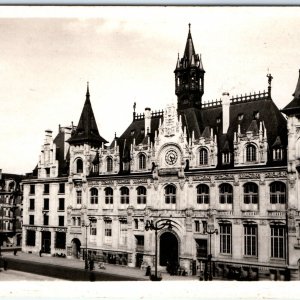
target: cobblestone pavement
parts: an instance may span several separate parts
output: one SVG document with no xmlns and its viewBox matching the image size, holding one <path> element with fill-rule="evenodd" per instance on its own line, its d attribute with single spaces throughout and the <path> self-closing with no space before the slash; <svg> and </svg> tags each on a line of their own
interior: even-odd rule
<svg viewBox="0 0 300 300">
<path fill-rule="evenodd" d="M 82 269 L 84 268 L 84 261 L 80 259 L 54 257 L 43 254 L 41 258 L 36 254 L 31 254 L 20 252 L 19 251 L 15 257 L 12 253 L 7 253 L 3 253 L 3 257 L 11 257 L 15 259 L 25 260 L 30 261 L 49 264 L 72 267 Z M 121 275 L 128 276 L 134 278 L 131 280 L 140 279 L 149 280 L 149 276 L 145 276 L 145 271 L 138 268 L 134 268 L 126 266 L 117 265 L 109 264 L 104 264 L 106 269 L 99 269 L 97 264 L 95 264 L 95 271 L 111 274 Z M 190 280 L 199 280 L 198 276 L 171 276 L 167 273 L 162 273 L 163 280 L 173 281 L 176 280 L 185 280 L 183 281 Z"/>
</svg>

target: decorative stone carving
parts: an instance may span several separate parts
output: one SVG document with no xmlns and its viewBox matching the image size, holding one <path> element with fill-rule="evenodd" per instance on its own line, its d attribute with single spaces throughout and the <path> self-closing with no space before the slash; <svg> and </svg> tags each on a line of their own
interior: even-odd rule
<svg viewBox="0 0 300 300">
<path fill-rule="evenodd" d="M 200 175 L 196 176 L 193 176 L 193 181 L 210 181 L 210 176 L 206 175 Z"/>
<path fill-rule="evenodd" d="M 234 186 L 239 186 L 239 176 L 240 175 L 236 174 L 234 176 Z"/>
<path fill-rule="evenodd" d="M 234 175 L 232 174 L 217 174 L 219 175 L 215 175 L 215 179 L 218 180 L 222 180 L 226 181 L 228 180 L 232 180 L 234 179 Z"/>
<path fill-rule="evenodd" d="M 260 176 L 259 184 L 261 185 L 265 185 L 265 174 L 263 173 L 261 173 Z"/>
<path fill-rule="evenodd" d="M 239 178 L 242 179 L 259 179 L 260 177 L 260 173 L 241 173 L 240 175 L 239 173 Z"/>
<path fill-rule="evenodd" d="M 265 220 L 260 220 L 260 225 L 266 226 L 267 225 L 267 221 Z"/>
<path fill-rule="evenodd" d="M 179 182 L 180 189 L 183 190 L 184 189 L 185 181 L 186 180 L 180 179 Z"/>
<path fill-rule="evenodd" d="M 213 187 L 215 186 L 215 177 L 213 174 L 210 179 L 211 179 L 210 182 L 210 186 Z"/>
</svg>

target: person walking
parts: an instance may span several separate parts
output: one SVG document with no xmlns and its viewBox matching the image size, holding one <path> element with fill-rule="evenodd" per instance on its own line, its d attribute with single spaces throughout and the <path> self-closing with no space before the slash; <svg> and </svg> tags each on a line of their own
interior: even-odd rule
<svg viewBox="0 0 300 300">
<path fill-rule="evenodd" d="M 8 263 L 6 259 L 3 259 L 3 266 L 5 271 L 7 271 L 8 265 Z"/>
<path fill-rule="evenodd" d="M 14 249 L 14 256 L 18 255 L 17 254 L 17 249 Z"/>
<path fill-rule="evenodd" d="M 42 249 L 40 249 L 39 254 L 40 257 L 42 257 Z"/>
</svg>

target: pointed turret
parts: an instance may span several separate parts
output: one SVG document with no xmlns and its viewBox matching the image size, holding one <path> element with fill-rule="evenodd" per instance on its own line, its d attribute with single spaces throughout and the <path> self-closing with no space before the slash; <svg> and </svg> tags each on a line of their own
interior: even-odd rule
<svg viewBox="0 0 300 300">
<path fill-rule="evenodd" d="M 175 74 L 175 93 L 178 98 L 178 109 L 180 110 L 188 108 L 201 108 L 202 96 L 204 92 L 204 72 L 202 61 L 200 55 L 196 54 L 191 33 L 191 28 L 189 23 L 189 30 L 186 44 L 183 56 L 181 59 L 177 58 L 176 68 L 174 72 Z"/>
<path fill-rule="evenodd" d="M 79 121 L 78 125 L 74 133 L 68 141 L 69 144 L 82 144 L 86 143 L 94 145 L 99 146 L 103 143 L 108 143 L 105 139 L 100 136 L 97 126 L 93 111 L 90 100 L 89 84 L 87 84 L 86 98 L 82 112 Z"/>
<path fill-rule="evenodd" d="M 283 113 L 289 116 L 289 115 L 300 114 L 300 69 L 299 71 L 299 75 L 298 80 L 295 91 L 293 94 L 294 99 L 284 108 L 282 110 Z"/>
<path fill-rule="evenodd" d="M 191 34 L 191 29 L 190 31 L 191 24 L 189 24 L 189 30 L 186 45 L 184 53 L 184 58 L 186 58 L 189 64 L 191 62 L 192 58 L 192 56 L 196 54 L 195 51 Z"/>
</svg>

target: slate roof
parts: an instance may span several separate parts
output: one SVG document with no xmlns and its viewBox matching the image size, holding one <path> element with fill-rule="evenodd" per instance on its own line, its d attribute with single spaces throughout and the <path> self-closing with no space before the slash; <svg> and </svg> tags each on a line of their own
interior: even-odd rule
<svg viewBox="0 0 300 300">
<path fill-rule="evenodd" d="M 298 80 L 295 91 L 293 94 L 294 98 L 289 104 L 282 109 L 282 112 L 286 114 L 287 115 L 295 114 L 299 114 L 300 112 L 300 69 L 299 71 L 299 75 Z"/>
<path fill-rule="evenodd" d="M 232 99 L 230 106 L 230 118 L 229 127 L 227 133 L 223 135 L 222 120 L 222 105 L 218 105 L 207 107 L 204 106 L 202 109 L 194 108 L 189 108 L 178 111 L 178 114 L 182 116 L 182 125 L 186 126 L 188 138 L 191 138 L 193 130 L 195 139 L 202 137 L 209 138 L 211 128 L 213 129 L 213 133 L 217 135 L 217 140 L 219 156 L 219 163 L 221 161 L 221 151 L 233 151 L 234 132 L 238 132 L 238 124 L 243 135 L 250 130 L 257 134 L 259 130 L 259 122 L 263 122 L 267 132 L 267 141 L 270 149 L 278 144 L 278 137 L 283 146 L 287 146 L 287 129 L 286 120 L 281 113 L 271 98 L 268 93 L 251 95 L 252 98 L 243 97 L 240 99 Z M 134 120 L 118 139 L 118 145 L 120 146 L 121 158 L 128 160 L 129 150 L 134 138 L 136 145 L 145 142 L 145 135 L 143 131 L 144 127 L 144 119 Z M 158 130 L 159 122 L 159 117 L 155 117 L 151 119 L 151 129 L 150 140 L 154 142 L 154 131 Z M 218 167 L 222 167 L 220 163 Z M 268 162 L 270 165 L 272 162 Z"/>
<path fill-rule="evenodd" d="M 100 136 L 94 115 L 90 100 L 89 87 L 87 87 L 86 99 L 84 105 L 80 118 L 78 125 L 75 132 L 68 141 L 69 144 L 73 144 L 90 143 L 94 145 L 101 146 L 103 142 L 104 143 L 108 143 L 105 139 Z"/>
</svg>

